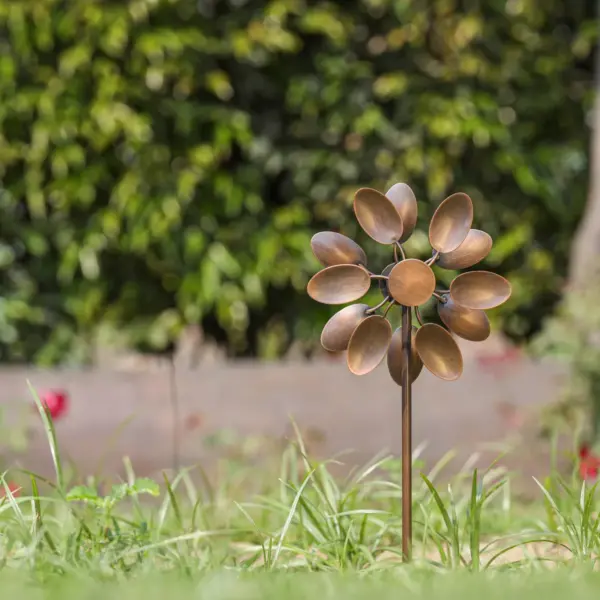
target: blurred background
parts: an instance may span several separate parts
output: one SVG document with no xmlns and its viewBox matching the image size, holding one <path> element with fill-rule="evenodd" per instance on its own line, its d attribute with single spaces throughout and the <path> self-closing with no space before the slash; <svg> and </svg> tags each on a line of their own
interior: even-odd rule
<svg viewBox="0 0 600 600">
<path fill-rule="evenodd" d="M 411 256 L 428 258 L 427 223 L 440 201 L 454 191 L 466 191 L 474 201 L 475 226 L 491 233 L 495 247 L 480 266 L 511 279 L 512 300 L 491 314 L 493 328 L 503 335 L 499 347 L 533 348 L 538 356 L 567 358 L 569 402 L 591 402 L 600 388 L 600 350 L 590 336 L 600 323 L 600 309 L 592 279 L 600 238 L 600 128 L 594 128 L 595 50 L 598 40 L 597 12 L 592 0 L 360 0 L 21 0 L 0 2 L 0 356 L 5 403 L 20 395 L 29 366 L 64 369 L 41 374 L 43 385 L 68 387 L 73 368 L 124 370 L 159 360 L 187 371 L 224 359 L 303 360 L 323 356 L 318 340 L 323 325 L 336 309 L 317 304 L 305 294 L 306 283 L 319 266 L 310 249 L 310 237 L 319 230 L 340 231 L 367 247 L 371 263 L 382 267 L 390 261 L 387 249 L 370 242 L 354 220 L 351 198 L 359 186 L 385 189 L 401 180 L 413 187 L 419 203 L 419 225 L 406 249 Z M 124 375 L 92 375 L 106 386 L 99 391 L 82 379 L 71 404 L 86 407 L 73 431 L 79 431 L 91 408 L 148 392 L 111 392 Z M 514 422 L 516 404 L 539 392 L 537 358 L 525 383 L 501 401 L 505 413 L 480 419 Z M 463 384 L 456 395 L 473 397 L 505 377 L 495 372 Z M 191 383 L 179 394 L 191 404 L 204 379 L 188 374 Z M 332 358 L 331 377 L 352 389 L 339 357 Z M 305 373 L 282 378 L 272 394 L 281 398 Z M 242 403 L 244 390 L 260 388 L 240 378 L 233 394 Z M 165 378 L 165 397 L 172 397 L 175 378 Z M 380 384 L 390 397 L 400 392 L 387 382 Z M 591 292 L 568 293 L 583 281 Z M 546 365 L 543 378 L 562 370 Z M 558 400 L 545 392 L 537 404 Z M 440 270 L 437 277 L 451 280 L 453 273 Z M 481 359 L 472 369 L 486 370 Z"/>
</svg>

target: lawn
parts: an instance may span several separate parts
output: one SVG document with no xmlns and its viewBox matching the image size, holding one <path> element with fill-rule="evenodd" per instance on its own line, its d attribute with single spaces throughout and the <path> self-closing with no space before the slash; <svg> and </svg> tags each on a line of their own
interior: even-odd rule
<svg viewBox="0 0 600 600">
<path fill-rule="evenodd" d="M 581 484 L 575 476 L 564 479 L 553 469 L 539 487 L 539 500 L 526 507 L 511 496 L 510 474 L 493 465 L 485 472 L 461 472 L 442 485 L 443 462 L 417 477 L 414 487 L 414 555 L 411 565 L 402 564 L 400 553 L 401 527 L 399 464 L 394 457 L 381 457 L 342 480 L 331 475 L 333 461 L 315 462 L 307 455 L 300 435 L 277 456 L 276 469 L 226 460 L 216 477 L 206 478 L 199 467 L 164 474 L 157 481 L 136 477 L 133 466 L 125 460 L 127 476 L 124 481 L 76 478 L 73 471 L 63 464 L 51 417 L 37 400 L 55 467 L 55 476 L 50 480 L 22 470 L 6 472 L 1 482 L 0 517 L 0 590 L 32 598 L 160 597 L 235 598 L 322 598 L 463 597 L 590 597 L 600 591 L 600 573 L 594 571 L 600 544 L 594 487 Z"/>
</svg>

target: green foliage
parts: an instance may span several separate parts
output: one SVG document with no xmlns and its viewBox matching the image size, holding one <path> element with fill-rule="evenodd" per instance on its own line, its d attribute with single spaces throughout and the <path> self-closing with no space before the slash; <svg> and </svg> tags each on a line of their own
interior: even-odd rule
<svg viewBox="0 0 600 600">
<path fill-rule="evenodd" d="M 544 329 L 533 341 L 531 345 L 532 351 L 539 356 L 552 358 L 564 366 L 566 375 L 559 402 L 546 413 L 546 425 L 548 429 L 567 429 L 570 433 L 576 428 L 583 430 L 584 435 L 596 445 L 600 443 L 600 339 L 598 335 L 600 328 L 600 311 L 598 305 L 600 282 L 592 273 L 585 286 L 567 292 L 555 315 L 546 321 Z"/>
<path fill-rule="evenodd" d="M 32 487 L 10 485 L 16 472 L 0 474 L 0 576 L 10 571 L 41 584 L 75 575 L 78 581 L 125 582 L 160 572 L 183 581 L 225 570 L 239 577 L 266 570 L 272 574 L 295 572 L 361 573 L 362 577 L 390 574 L 410 580 L 420 575 L 433 579 L 461 571 L 499 573 L 504 569 L 528 576 L 542 567 L 541 559 L 573 573 L 577 569 L 592 569 L 600 551 L 599 517 L 596 513 L 596 486 L 567 482 L 553 471 L 548 489 L 541 487 L 540 498 L 545 496 L 554 520 L 546 522 L 537 504 L 523 508 L 510 491 L 511 475 L 499 466 L 470 474 L 471 457 L 460 472 L 449 477 L 447 493 L 438 482 L 449 459 L 445 458 L 413 486 L 413 565 L 404 565 L 400 559 L 402 484 L 387 456 L 373 461 L 340 480 L 331 473 L 332 461 L 312 461 L 297 430 L 297 440 L 277 452 L 279 476 L 252 461 L 238 465 L 234 472 L 216 469 L 216 476 L 201 481 L 183 470 L 160 486 L 150 479 L 138 479 L 126 460 L 127 482 L 107 487 L 106 481 L 91 477 L 86 485 L 73 485 L 73 473 L 58 460 L 54 482 L 26 471 Z M 52 430 L 45 431 L 54 456 L 60 457 Z M 162 496 L 160 504 L 140 501 L 143 494 Z M 541 558 L 534 557 L 542 542 L 547 545 Z"/>
<path fill-rule="evenodd" d="M 159 600 L 165 597 L 177 600 L 193 597 L 198 600 L 228 600 L 233 597 L 266 600 L 303 600 L 317 596 L 326 600 L 418 600 L 445 600 L 449 598 L 500 600 L 508 597 L 514 600 L 526 600 L 542 597 L 546 600 L 561 600 L 572 597 L 582 600 L 595 600 L 600 577 L 590 569 L 549 570 L 539 565 L 527 574 L 516 574 L 512 571 L 476 576 L 459 572 L 438 577 L 417 567 L 376 574 L 327 572 L 319 573 L 257 573 L 240 575 L 226 571 L 207 574 L 193 574 L 188 578 L 153 573 L 141 578 L 116 582 L 100 582 L 73 574 L 64 578 L 45 580 L 32 585 L 22 575 L 11 572 L 0 572 L 0 584 L 9 597 L 26 597 L 35 600 L 79 600 L 83 598 L 117 597 L 121 600 Z"/>
<path fill-rule="evenodd" d="M 132 484 L 123 483 L 113 485 L 109 494 L 105 496 L 99 495 L 95 489 L 86 485 L 79 485 L 72 488 L 66 495 L 66 500 L 71 501 L 78 501 L 90 503 L 98 508 L 102 509 L 108 513 L 114 506 L 127 497 L 137 496 L 141 494 L 149 494 L 153 496 L 159 496 L 159 485 L 154 481 L 147 478 L 140 478 L 135 480 Z"/>
<path fill-rule="evenodd" d="M 382 188 L 401 179 L 413 185 L 421 204 L 421 228 L 445 194 L 461 189 L 473 196 L 479 223 L 497 242 L 486 264 L 511 278 L 515 297 L 498 315 L 507 331 L 516 337 L 529 335 L 555 302 L 565 269 L 570 239 L 585 201 L 587 136 L 585 117 L 590 98 L 593 2 L 551 0 L 431 0 L 426 2 L 363 0 L 310 3 L 306 0 L 19 0 L 0 0 L 0 168 L 2 221 L 0 225 L 0 361 L 34 360 L 43 364 L 90 361 L 99 324 L 119 332 L 127 343 L 149 351 L 166 350 L 187 323 L 198 323 L 233 355 L 278 355 L 296 338 L 310 348 L 331 311 L 307 300 L 303 287 L 317 266 L 308 246 L 311 235 L 320 229 L 335 229 L 366 242 L 353 220 L 350 205 L 353 191 L 362 184 Z M 421 252 L 423 230 L 413 243 Z M 370 251 L 375 263 L 384 256 Z"/>
</svg>

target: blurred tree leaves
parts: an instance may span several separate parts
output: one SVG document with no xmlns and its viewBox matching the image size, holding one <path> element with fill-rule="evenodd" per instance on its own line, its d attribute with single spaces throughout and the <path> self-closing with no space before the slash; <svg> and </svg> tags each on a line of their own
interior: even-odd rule
<svg viewBox="0 0 600 600">
<path fill-rule="evenodd" d="M 508 333 L 518 338 L 531 335 L 559 297 L 572 235 L 586 199 L 588 131 L 585 117 L 591 101 L 591 53 L 596 40 L 591 3 L 581 0 L 362 0 L 312 3 L 305 0 L 0 0 L 0 285 L 0 361 L 81 362 L 91 359 L 97 326 L 110 325 L 136 347 L 168 349 L 187 323 L 200 323 L 207 334 L 227 346 L 231 355 L 278 355 L 295 339 L 306 340 L 308 350 L 332 310 L 314 304 L 304 293 L 305 282 L 318 266 L 309 249 L 310 236 L 320 229 L 337 229 L 367 245 L 373 265 L 386 265 L 385 248 L 375 249 L 356 228 L 351 209 L 352 192 L 363 184 L 383 189 L 397 181 L 408 181 L 419 197 L 421 229 L 443 196 L 460 189 L 472 195 L 478 225 L 489 231 L 497 243 L 486 264 L 511 278 L 516 289 L 512 302 L 496 313 Z"/>
</svg>

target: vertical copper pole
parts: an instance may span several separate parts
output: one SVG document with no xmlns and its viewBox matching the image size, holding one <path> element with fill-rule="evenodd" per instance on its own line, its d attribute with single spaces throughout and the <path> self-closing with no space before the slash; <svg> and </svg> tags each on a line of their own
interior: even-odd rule
<svg viewBox="0 0 600 600">
<path fill-rule="evenodd" d="M 403 560 L 406 562 L 410 561 L 412 552 L 412 425 L 411 370 L 412 312 L 411 307 L 402 306 L 402 341 L 405 369 L 403 374 L 402 397 L 402 453 L 401 457 L 402 467 L 402 546 Z"/>
</svg>

